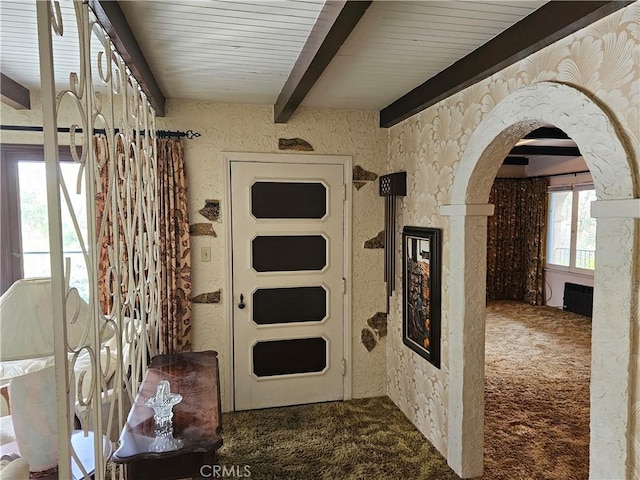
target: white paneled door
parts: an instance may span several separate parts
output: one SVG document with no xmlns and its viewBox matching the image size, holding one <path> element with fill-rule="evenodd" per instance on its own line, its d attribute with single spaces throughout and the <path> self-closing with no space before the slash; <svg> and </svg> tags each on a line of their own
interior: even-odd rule
<svg viewBox="0 0 640 480">
<path fill-rule="evenodd" d="M 234 376 L 235 408 L 241 410 L 308 403 L 343 399 L 344 351 L 344 209 L 345 189 L 344 166 L 336 164 L 236 162 L 231 161 L 231 191 L 232 211 Z"/>
</svg>

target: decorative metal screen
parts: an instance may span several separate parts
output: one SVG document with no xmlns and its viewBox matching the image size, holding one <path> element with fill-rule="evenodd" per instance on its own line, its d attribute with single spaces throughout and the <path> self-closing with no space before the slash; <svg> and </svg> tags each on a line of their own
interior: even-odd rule
<svg viewBox="0 0 640 480">
<path fill-rule="evenodd" d="M 145 370 L 148 358 L 158 353 L 159 277 L 156 194 L 157 189 L 156 168 L 155 113 L 138 84 L 85 2 L 76 0 L 63 2 L 37 1 L 37 7 L 48 202 L 55 337 L 56 378 L 67 380 L 56 384 L 59 418 L 65 418 L 70 409 L 79 420 L 83 429 L 94 433 L 95 473 L 80 469 L 82 478 L 104 479 L 107 475 L 106 458 L 111 443 L 116 441 Z M 67 330 L 78 314 L 66 305 L 65 260 L 60 243 L 62 235 L 75 235 L 81 245 L 84 275 L 88 284 L 90 328 L 79 345 L 71 346 L 67 340 Z M 71 458 L 78 459 L 71 443 L 71 426 L 63 422 L 59 424 L 59 478 L 71 478 Z M 67 185 L 58 173 L 57 145 L 69 145 L 72 158 L 82 167 L 74 185 Z M 87 228 L 83 229 L 75 219 L 79 216 L 67 198 L 73 188 L 86 196 Z M 74 231 L 62 231 L 60 214 L 67 209 L 74 220 Z M 121 472 L 109 471 L 111 479 L 120 478 Z M 66 58 L 64 65 L 56 65 L 53 59 Z M 68 396 L 69 391 L 77 391 L 75 398 Z M 53 54 L 59 49 L 64 55 Z"/>
</svg>

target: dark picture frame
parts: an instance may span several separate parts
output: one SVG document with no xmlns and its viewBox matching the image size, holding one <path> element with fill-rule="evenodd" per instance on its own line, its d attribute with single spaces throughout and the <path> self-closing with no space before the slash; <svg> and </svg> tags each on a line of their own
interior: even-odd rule
<svg viewBox="0 0 640 480">
<path fill-rule="evenodd" d="M 442 273 L 441 260 L 441 229 L 417 227 L 404 227 L 402 236 L 403 280 L 403 343 L 438 368 L 440 368 L 441 299 L 441 277 Z"/>
</svg>

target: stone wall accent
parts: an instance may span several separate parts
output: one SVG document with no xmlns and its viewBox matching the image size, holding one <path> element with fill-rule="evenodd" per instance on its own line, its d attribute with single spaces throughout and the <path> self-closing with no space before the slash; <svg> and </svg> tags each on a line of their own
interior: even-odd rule
<svg viewBox="0 0 640 480">
<path fill-rule="evenodd" d="M 375 332 L 379 338 L 384 338 L 387 334 L 387 313 L 383 312 L 377 312 L 373 317 L 367 319 L 367 323 Z"/>
<path fill-rule="evenodd" d="M 281 150 L 309 151 L 314 151 L 314 150 L 310 143 L 300 138 L 293 138 L 289 139 L 283 138 L 278 138 L 278 148 Z"/>
<path fill-rule="evenodd" d="M 365 185 L 369 182 L 377 179 L 378 175 L 373 172 L 368 171 L 357 164 L 353 169 L 353 183 L 356 189 L 359 190 Z"/>
<path fill-rule="evenodd" d="M 377 340 L 373 331 L 366 327 L 362 329 L 361 336 L 361 342 L 370 353 L 377 344 Z"/>
<path fill-rule="evenodd" d="M 221 289 L 217 290 L 218 291 L 205 293 L 196 296 L 192 298 L 192 303 L 218 304 L 221 303 Z"/>
<path fill-rule="evenodd" d="M 364 249 L 384 249 L 385 245 L 385 232 L 386 231 L 382 230 L 374 237 L 364 242 Z"/>
<path fill-rule="evenodd" d="M 203 208 L 199 210 L 199 213 L 209 220 L 212 221 L 216 221 L 220 219 L 220 200 L 205 200 L 205 204 Z"/>
<path fill-rule="evenodd" d="M 208 223 L 197 223 L 195 224 L 191 224 L 189 230 L 190 235 L 195 236 L 209 236 L 218 237 L 214 230 L 212 224 Z"/>
<path fill-rule="evenodd" d="M 379 176 L 373 172 L 368 171 L 357 164 L 353 169 L 353 181 L 371 181 L 375 180 Z"/>
</svg>

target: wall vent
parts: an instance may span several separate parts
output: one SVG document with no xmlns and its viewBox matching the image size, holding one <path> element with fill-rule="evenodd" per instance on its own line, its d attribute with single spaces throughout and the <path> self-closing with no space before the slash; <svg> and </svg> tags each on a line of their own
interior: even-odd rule
<svg viewBox="0 0 640 480">
<path fill-rule="evenodd" d="M 585 316 L 592 317 L 593 305 L 593 287 L 566 282 L 565 284 L 564 293 L 563 309 L 572 312 Z"/>
</svg>

